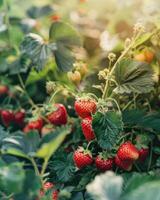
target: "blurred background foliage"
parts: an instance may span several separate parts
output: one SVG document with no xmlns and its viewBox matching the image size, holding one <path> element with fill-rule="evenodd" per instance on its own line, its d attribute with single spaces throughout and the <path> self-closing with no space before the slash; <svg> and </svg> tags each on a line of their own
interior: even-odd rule
<svg viewBox="0 0 160 200">
<path fill-rule="evenodd" d="M 99 0 L 45 0 L 0 0 L 0 77 L 2 81 L 6 82 L 6 76 L 4 80 L 3 74 L 8 70 L 8 64 L 9 66 L 9 71 L 8 76 L 12 82 L 16 83 L 18 79 L 13 75 L 15 71 L 20 69 L 26 73 L 29 64 L 25 59 L 16 61 L 20 54 L 20 45 L 25 35 L 31 32 L 38 34 L 46 41 L 48 41 L 48 34 L 51 23 L 60 20 L 67 22 L 77 29 L 81 36 L 83 41 L 83 48 L 79 48 L 77 51 L 75 50 L 77 60 L 87 62 L 88 71 L 85 81 L 80 87 L 91 91 L 90 87 L 92 83 L 96 84 L 98 70 L 108 66 L 108 61 L 107 57 L 109 52 L 115 52 L 118 56 L 122 49 L 124 40 L 132 35 L 133 31 L 133 24 L 140 22 L 144 25 L 147 30 L 151 30 L 155 27 L 159 27 L 159 14 L 160 2 L 156 0 Z M 42 71 L 38 72 L 34 69 L 30 71 L 25 82 L 30 89 L 31 96 L 37 92 L 38 93 L 39 87 L 43 91 L 45 91 L 45 84 L 46 80 L 59 81 L 73 88 L 75 87 L 68 79 L 65 73 L 57 70 L 55 61 L 53 59 L 48 61 L 45 67 Z M 43 100 L 45 94 L 36 94 L 34 98 L 40 99 L 39 101 Z"/>
</svg>

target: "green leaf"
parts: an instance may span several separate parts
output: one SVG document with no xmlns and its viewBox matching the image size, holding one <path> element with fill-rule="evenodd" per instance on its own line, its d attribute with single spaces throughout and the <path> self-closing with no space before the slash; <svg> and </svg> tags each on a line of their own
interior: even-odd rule
<svg viewBox="0 0 160 200">
<path fill-rule="evenodd" d="M 29 157 L 24 153 L 22 151 L 15 148 L 8 148 L 10 149 L 5 149 L 7 150 L 0 152 L 3 154 L 9 154 L 14 156 L 21 157 L 27 159 L 29 159 Z"/>
<path fill-rule="evenodd" d="M 45 5 L 47 6 L 38 7 L 34 6 L 30 7 L 27 11 L 27 15 L 30 17 L 35 19 L 38 18 L 51 14 L 53 11 L 52 7 L 49 5 Z"/>
<path fill-rule="evenodd" d="M 137 125 L 135 126 L 143 127 L 145 129 L 151 129 L 152 131 L 156 131 L 157 134 L 160 130 L 160 113 L 158 112 L 154 112 L 146 113 L 145 111 L 141 110 L 131 110 L 123 112 L 123 121 L 125 125 L 130 126 Z"/>
<path fill-rule="evenodd" d="M 134 125 L 139 123 L 146 114 L 146 112 L 142 110 L 137 110 L 133 109 L 135 110 L 126 110 L 122 112 L 122 116 L 124 124 L 129 125 Z"/>
<path fill-rule="evenodd" d="M 115 112 L 108 112 L 104 114 L 103 114 L 99 112 L 94 116 L 93 121 L 93 128 L 95 132 L 96 138 L 97 136 L 98 144 L 99 144 L 101 148 L 107 149 L 111 149 L 116 143 L 120 136 L 121 131 L 123 130 L 123 126 L 122 119 L 121 115 Z"/>
<path fill-rule="evenodd" d="M 21 132 L 17 132 L 9 137 L 8 137 L 3 140 L 2 151 L 13 155 L 15 154 L 16 156 L 25 157 L 25 154 L 27 159 L 27 156 L 34 156 L 34 155 L 38 148 L 38 146 L 40 142 L 40 138 L 39 133 L 35 132 L 31 132 L 25 135 Z"/>
<path fill-rule="evenodd" d="M 51 42 L 60 43 L 64 43 L 64 45 L 69 47 L 73 45 L 74 46 L 81 46 L 81 39 L 78 33 L 73 27 L 66 23 L 62 22 L 55 22 L 51 25 L 50 29 L 49 36 Z"/>
<path fill-rule="evenodd" d="M 21 50 L 23 55 L 24 54 L 28 56 L 28 58 L 30 58 L 34 67 L 37 71 L 40 71 L 45 65 L 47 61 L 50 54 L 50 50 L 45 42 L 42 37 L 36 34 L 32 33 L 31 33 L 27 35 L 26 36 L 23 41 L 21 45 Z"/>
<path fill-rule="evenodd" d="M 152 176 L 146 175 L 140 175 L 140 174 L 132 177 L 127 186 L 124 192 L 124 193 L 120 199 L 121 200 L 143 200 L 141 199 L 149 200 L 154 199 L 158 200 L 160 197 L 160 193 L 158 188 L 160 187 L 160 181 L 158 177 L 157 178 Z"/>
<path fill-rule="evenodd" d="M 142 35 L 136 40 L 134 47 L 133 45 L 133 48 L 135 48 L 139 46 L 147 41 L 151 38 L 152 34 L 153 33 L 146 33 Z"/>
<path fill-rule="evenodd" d="M 3 4 L 3 0 L 0 0 L 0 8 Z"/>
<path fill-rule="evenodd" d="M 25 170 L 25 179 L 23 183 L 23 190 L 19 193 L 14 195 L 14 199 L 19 200 L 35 200 L 35 199 L 39 194 L 39 193 L 41 186 L 40 178 L 37 176 L 36 176 L 34 171 L 32 170 L 27 170 L 29 169 Z"/>
<path fill-rule="evenodd" d="M 9 136 L 9 132 L 3 129 L 5 128 L 0 125 L 0 147 L 2 144 L 3 140 Z"/>
<path fill-rule="evenodd" d="M 116 94 L 120 94 L 127 93 L 127 94 L 132 93 L 147 93 L 153 90 L 154 83 L 152 77 L 153 77 L 153 73 L 151 67 L 146 63 L 136 61 L 127 59 L 123 59 L 120 63 L 117 64 L 114 75 L 115 75 L 115 79 L 118 85 L 117 86 L 114 90 L 114 91 Z"/>
<path fill-rule="evenodd" d="M 9 75 L 15 75 L 19 73 L 26 73 L 29 69 L 31 65 L 31 61 L 28 59 L 26 55 L 21 55 L 20 57 L 13 62 L 9 64 L 8 65 L 8 71 Z"/>
<path fill-rule="evenodd" d="M 107 173 L 97 176 L 96 176 L 95 180 L 92 182 L 87 186 L 87 190 L 94 198 L 94 200 L 119 200 L 122 190 L 123 178 L 120 176 L 116 176 L 113 172 L 109 171 L 111 172 L 105 172 Z M 127 199 L 129 200 L 129 198 Z"/>
<path fill-rule="evenodd" d="M 56 68 L 52 65 L 54 64 L 50 64 L 45 67 L 45 68 L 38 72 L 37 71 L 33 69 L 30 73 L 27 79 L 25 84 L 28 85 L 32 84 L 47 77 L 49 73 L 50 73 Z"/>
<path fill-rule="evenodd" d="M 72 153 L 67 155 L 68 154 L 63 153 L 52 161 L 50 165 L 50 168 L 55 170 L 57 176 L 60 181 L 64 183 L 65 182 L 69 180 L 69 179 L 73 177 L 75 170 L 75 166 L 73 160 L 73 155 Z"/>
<path fill-rule="evenodd" d="M 15 45 L 19 46 L 23 38 L 23 33 L 20 27 L 16 26 L 10 26 L 10 33 L 11 31 L 10 37 L 10 41 L 14 47 L 14 45 L 17 46 Z"/>
<path fill-rule="evenodd" d="M 143 184 L 149 181 L 151 181 L 155 180 L 155 177 L 151 176 L 149 176 L 145 174 L 132 173 L 132 175 L 125 184 L 124 191 L 122 191 L 126 194 L 125 195 L 130 192 L 137 188 Z"/>
<path fill-rule="evenodd" d="M 156 167 L 158 167 L 159 169 L 160 165 L 160 157 L 158 157 L 158 159 L 156 161 Z"/>
<path fill-rule="evenodd" d="M 46 137 L 50 137 L 50 140 L 45 143 L 44 142 L 38 150 L 36 154 L 37 158 L 38 157 L 46 159 L 44 158 L 50 158 L 50 157 L 57 149 L 63 141 L 65 139 L 66 135 L 70 133 L 70 126 L 61 126 L 63 127 L 59 127 L 53 132 L 51 133 Z"/>
<path fill-rule="evenodd" d="M 67 49 L 64 45 L 60 43 L 61 44 L 57 44 L 57 49 L 58 50 L 54 51 L 55 59 L 57 65 L 60 70 L 63 71 L 67 72 L 67 71 L 71 70 L 75 61 L 74 56 L 73 56 L 71 51 Z"/>
<path fill-rule="evenodd" d="M 65 23 L 61 22 L 56 22 L 54 23 L 53 23 L 50 29 L 49 38 L 50 36 L 50 41 L 55 43 L 57 48 L 54 51 L 55 58 L 58 68 L 63 71 L 68 71 L 73 68 L 73 64 L 75 61 L 74 55 L 72 50 L 76 47 L 80 47 L 81 45 L 81 40 L 79 35 L 76 30 L 69 25 Z"/>
<path fill-rule="evenodd" d="M 23 186 L 23 182 L 25 178 L 25 174 L 21 163 L 12 163 L 12 164 L 1 167 L 0 168 L 0 186 L 1 190 L 5 190 L 5 192 L 10 193 L 16 192 L 15 193 L 21 192 Z"/>
</svg>

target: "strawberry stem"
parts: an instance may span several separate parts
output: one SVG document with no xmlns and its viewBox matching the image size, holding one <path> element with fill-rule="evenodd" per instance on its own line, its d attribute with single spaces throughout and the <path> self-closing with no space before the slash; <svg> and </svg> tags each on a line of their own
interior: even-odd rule
<svg viewBox="0 0 160 200">
<path fill-rule="evenodd" d="M 152 149 L 153 145 L 151 140 L 150 153 L 149 159 L 148 166 L 147 170 L 149 171 L 151 166 L 152 158 Z"/>
<path fill-rule="evenodd" d="M 141 170 L 139 166 L 135 163 L 134 164 L 134 165 L 138 172 L 141 172 Z"/>
</svg>

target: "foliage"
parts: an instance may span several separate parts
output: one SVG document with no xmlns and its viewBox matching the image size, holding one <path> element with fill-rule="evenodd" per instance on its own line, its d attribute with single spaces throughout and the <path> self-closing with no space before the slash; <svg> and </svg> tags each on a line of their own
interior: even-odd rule
<svg viewBox="0 0 160 200">
<path fill-rule="evenodd" d="M 153 86 L 154 84 L 152 78 L 152 71 L 150 67 L 150 66 L 145 63 L 143 63 L 127 59 L 125 59 L 118 63 L 116 68 L 115 71 L 115 79 L 118 85 L 117 86 L 114 90 L 114 92 L 119 94 L 128 93 L 147 93 L 153 90 Z"/>
<path fill-rule="evenodd" d="M 99 4 L 96 0 L 88 1 L 83 0 L 55 1 L 51 4 L 50 0 L 38 1 L 20 1 L 0 0 L 0 199 L 29 200 L 47 200 L 52 199 L 53 192 L 57 192 L 59 200 L 122 200 L 159 199 L 160 174 L 160 113 L 159 104 L 160 81 L 159 62 L 160 57 L 159 30 L 159 15 L 156 10 L 158 6 L 152 1 L 157 6 L 151 6 L 148 0 L 144 7 L 144 2 L 139 3 L 135 1 L 129 3 L 121 1 L 117 4 L 103 1 Z M 116 162 L 116 157 L 123 163 L 119 152 L 125 142 L 132 145 L 133 149 L 128 147 L 127 153 L 134 149 L 136 153 L 135 160 L 126 160 L 130 165 L 127 169 Z M 78 167 L 74 154 L 77 149 L 81 151 L 78 160 L 86 162 L 82 158 L 89 158 L 92 162 L 82 168 Z M 74 105 L 77 98 L 81 103 L 80 107 L 86 113 L 87 120 L 81 118 Z M 139 15 L 143 17 L 146 27 L 139 23 L 134 26 L 132 34 L 131 28 Z M 111 171 L 105 172 L 103 168 L 109 161 Z M 145 6 L 153 9 L 147 18 Z M 92 139 L 86 139 L 87 134 L 92 134 Z M 139 7 L 135 15 L 132 11 Z M 100 9 L 100 5 L 106 5 L 108 6 Z M 46 189 L 46 183 L 52 188 Z M 82 119 L 86 123 L 82 127 Z M 95 108 L 92 110 L 93 103 Z"/>
<path fill-rule="evenodd" d="M 123 129 L 123 125 L 121 117 L 119 113 L 116 114 L 115 112 L 107 112 L 106 114 L 98 113 L 94 116 L 93 123 L 93 127 L 95 131 L 96 136 L 98 140 L 98 142 L 101 148 L 107 149 L 111 149 L 116 143 L 120 137 L 121 133 L 121 132 Z"/>
</svg>

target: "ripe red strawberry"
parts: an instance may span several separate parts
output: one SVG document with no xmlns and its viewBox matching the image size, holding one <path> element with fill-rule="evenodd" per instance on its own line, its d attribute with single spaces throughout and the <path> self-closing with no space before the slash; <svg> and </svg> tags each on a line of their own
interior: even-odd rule
<svg viewBox="0 0 160 200">
<path fill-rule="evenodd" d="M 43 186 L 43 189 L 40 190 L 40 197 L 42 197 L 46 194 L 44 193 L 48 191 L 49 190 L 50 190 L 54 188 L 54 184 L 50 182 L 46 182 Z M 52 199 L 54 200 L 58 200 L 58 193 L 60 193 L 56 190 L 55 189 L 52 193 Z"/>
<path fill-rule="evenodd" d="M 141 148 L 139 151 L 139 160 L 140 162 L 144 162 L 146 159 L 149 153 L 149 149 L 147 148 Z"/>
<path fill-rule="evenodd" d="M 93 160 L 91 153 L 87 150 L 82 149 L 84 148 L 80 148 L 74 152 L 73 158 L 76 166 L 80 169 L 91 164 L 92 164 Z"/>
<path fill-rule="evenodd" d="M 64 105 L 60 104 L 56 104 L 54 105 L 56 109 L 56 110 L 49 114 L 47 117 L 50 122 L 51 123 L 55 125 L 65 125 L 67 122 L 67 111 Z"/>
<path fill-rule="evenodd" d="M 3 123 L 7 128 L 14 120 L 14 115 L 12 111 L 8 110 L 2 110 L 1 113 L 1 118 Z"/>
<path fill-rule="evenodd" d="M 54 187 L 54 184 L 50 182 L 46 182 L 43 186 L 44 190 L 48 190 Z"/>
<path fill-rule="evenodd" d="M 27 133 L 32 130 L 38 130 L 40 132 L 43 126 L 43 119 L 39 118 L 39 119 L 32 121 L 31 121 L 24 127 L 23 131 L 26 133 Z"/>
<path fill-rule="evenodd" d="M 127 160 L 122 160 L 117 156 L 116 155 L 114 162 L 115 160 L 115 164 L 122 169 L 127 170 L 125 171 L 130 171 L 132 168 L 133 161 Z"/>
<path fill-rule="evenodd" d="M 124 143 L 119 147 L 117 154 L 117 157 L 118 155 L 119 159 L 124 160 L 129 160 L 133 161 L 138 159 L 139 157 L 139 153 L 137 148 L 129 141 L 128 141 Z"/>
<path fill-rule="evenodd" d="M 96 102 L 94 100 L 88 99 L 89 100 L 83 99 L 79 99 L 75 101 L 75 103 L 74 107 L 76 112 L 77 112 L 78 116 L 82 117 L 80 118 L 85 118 L 91 116 L 92 113 L 93 115 L 96 111 L 97 105 L 96 107 Z"/>
<path fill-rule="evenodd" d="M 83 119 L 81 123 L 82 130 L 85 137 L 88 142 L 94 139 L 95 137 L 94 130 L 93 132 L 92 125 L 92 117 L 87 117 Z"/>
<path fill-rule="evenodd" d="M 58 196 L 59 192 L 56 190 L 52 192 L 52 200 L 58 200 Z"/>
<path fill-rule="evenodd" d="M 18 126 L 23 127 L 24 126 L 25 112 L 24 110 L 21 110 L 17 112 L 14 114 L 14 121 Z"/>
<path fill-rule="evenodd" d="M 8 94 L 9 90 L 7 86 L 5 85 L 0 85 L 0 96 Z"/>
<path fill-rule="evenodd" d="M 109 158 L 105 159 L 99 155 L 98 155 L 95 160 L 96 167 L 100 170 L 103 171 L 111 170 L 113 166 L 114 160 L 113 158 Z"/>
</svg>

